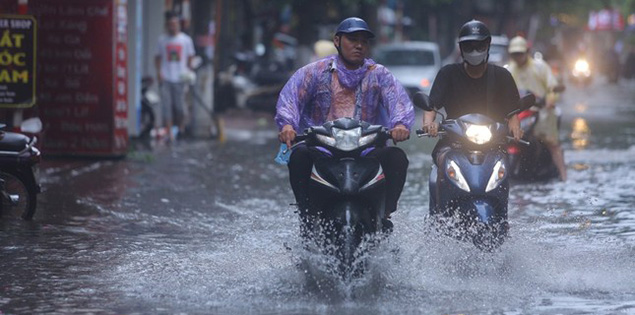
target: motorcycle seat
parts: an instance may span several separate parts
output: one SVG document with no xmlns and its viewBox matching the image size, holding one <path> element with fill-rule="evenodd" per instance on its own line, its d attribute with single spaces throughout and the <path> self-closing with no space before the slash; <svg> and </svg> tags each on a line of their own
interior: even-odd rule
<svg viewBox="0 0 635 315">
<path fill-rule="evenodd" d="M 29 137 L 19 133 L 9 132 L 0 132 L 0 151 L 18 152 L 25 149 L 30 140 Z"/>
</svg>

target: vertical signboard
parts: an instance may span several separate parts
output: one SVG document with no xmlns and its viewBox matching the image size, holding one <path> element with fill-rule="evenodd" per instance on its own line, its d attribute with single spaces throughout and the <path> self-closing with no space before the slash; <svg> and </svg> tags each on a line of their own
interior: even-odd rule
<svg viewBox="0 0 635 315">
<path fill-rule="evenodd" d="M 36 76 L 35 69 L 36 27 L 35 18 L 28 16 L 24 16 L 4 15 L 0 14 L 0 108 L 24 108 L 33 106 L 35 103 L 35 80 Z"/>
<path fill-rule="evenodd" d="M 127 89 L 128 85 L 127 74 L 128 61 L 127 42 L 128 41 L 127 34 L 128 21 L 127 12 L 127 0 L 115 0 L 115 6 L 116 10 L 115 17 L 115 39 L 114 66 L 115 74 L 114 93 L 114 129 L 113 148 L 119 152 L 127 148 L 128 138 L 127 124 L 128 106 L 127 99 L 128 101 Z"/>
<path fill-rule="evenodd" d="M 29 0 L 28 9 L 38 23 L 36 78 L 37 87 L 36 98 L 37 110 L 44 124 L 45 140 L 42 144 L 42 149 L 45 154 L 99 156 L 117 156 L 126 155 L 128 142 L 127 127 L 127 0 Z M 17 1 L 0 0 L 0 5 L 11 5 Z"/>
</svg>

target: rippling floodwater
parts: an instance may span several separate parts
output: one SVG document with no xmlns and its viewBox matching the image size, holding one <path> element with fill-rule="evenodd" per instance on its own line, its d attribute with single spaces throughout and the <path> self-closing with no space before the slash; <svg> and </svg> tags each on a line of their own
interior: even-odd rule
<svg viewBox="0 0 635 315">
<path fill-rule="evenodd" d="M 512 187 L 510 202 L 511 237 L 496 253 L 482 253 L 471 246 L 437 234 L 427 221 L 427 178 L 431 162 L 429 155 L 432 143 L 414 139 L 402 145 L 408 152 L 411 164 L 399 211 L 394 215 L 395 231 L 370 257 L 370 272 L 359 281 L 348 285 L 320 270 L 320 259 L 307 259 L 315 265 L 302 264 L 309 256 L 301 249 L 286 169 L 271 162 L 277 147 L 271 124 L 257 127 L 250 131 L 231 130 L 227 144 L 204 142 L 183 143 L 169 149 L 161 146 L 154 153 L 136 152 L 125 160 L 103 161 L 79 160 L 50 160 L 43 163 L 43 189 L 34 222 L 0 221 L 0 313 L 83 313 L 320 314 L 635 314 L 635 213 L 635 139 L 633 83 L 623 82 L 621 87 L 605 87 L 598 83 L 591 92 L 571 90 L 564 96 L 563 138 L 569 172 L 568 183 L 519 184 Z"/>
</svg>

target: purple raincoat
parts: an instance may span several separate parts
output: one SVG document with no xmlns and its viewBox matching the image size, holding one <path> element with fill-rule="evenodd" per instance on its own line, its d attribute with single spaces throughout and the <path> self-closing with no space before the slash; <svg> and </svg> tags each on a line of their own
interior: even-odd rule
<svg viewBox="0 0 635 315">
<path fill-rule="evenodd" d="M 298 133 L 311 126 L 322 125 L 326 120 L 331 109 L 333 92 L 332 83 L 339 84 L 341 89 L 345 90 L 354 91 L 355 106 L 354 117 L 372 124 L 379 124 L 391 129 L 398 124 L 402 124 L 410 129 L 414 121 L 414 108 L 404 88 L 386 68 L 370 59 L 366 59 L 363 66 L 355 70 L 347 70 L 336 55 L 332 55 L 302 67 L 290 78 L 280 93 L 277 105 L 276 122 L 280 130 L 285 125 L 291 125 Z"/>
</svg>

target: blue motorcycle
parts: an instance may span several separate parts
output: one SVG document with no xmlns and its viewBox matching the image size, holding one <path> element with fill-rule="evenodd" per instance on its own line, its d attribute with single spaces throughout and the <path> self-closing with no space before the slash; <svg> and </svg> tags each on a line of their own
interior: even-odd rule
<svg viewBox="0 0 635 315">
<path fill-rule="evenodd" d="M 430 195 L 429 212 L 432 217 L 448 225 L 447 233 L 461 240 L 472 241 L 477 248 L 484 250 L 493 250 L 502 245 L 508 233 L 509 227 L 507 218 L 509 189 L 508 158 L 505 150 L 507 142 L 514 138 L 509 137 L 507 125 L 496 121 L 482 114 L 467 114 L 455 119 L 448 119 L 441 113 L 442 119 L 439 128 L 439 135 L 449 138 L 452 147 L 446 152 L 443 165 L 433 165 L 429 181 L 429 189 Z M 419 92 L 413 99 L 415 105 L 427 111 L 436 111 L 430 106 L 428 96 Z M 521 100 L 522 108 L 528 108 L 534 101 L 534 96 L 530 94 Z M 417 136 L 430 136 L 422 130 L 417 130 Z M 442 167 L 441 173 L 437 167 Z M 518 112 L 514 111 L 509 116 Z"/>
</svg>

